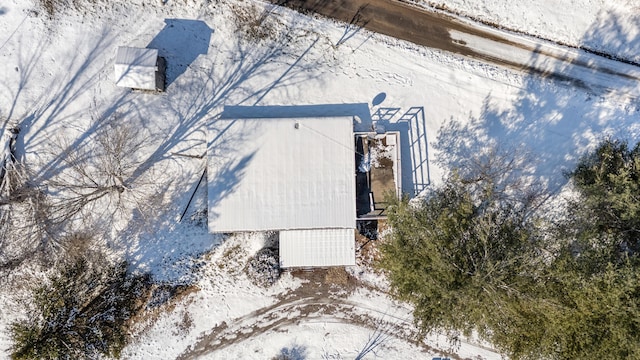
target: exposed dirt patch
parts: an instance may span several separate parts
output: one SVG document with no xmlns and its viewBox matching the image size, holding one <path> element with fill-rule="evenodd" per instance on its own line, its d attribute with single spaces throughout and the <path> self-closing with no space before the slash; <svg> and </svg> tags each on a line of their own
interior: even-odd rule
<svg viewBox="0 0 640 360">
<path fill-rule="evenodd" d="M 340 286 L 344 287 L 350 284 L 350 280 L 354 278 L 349 275 L 343 267 L 333 267 L 328 270 L 325 276 L 325 283 L 335 286 L 341 287 Z"/>
<path fill-rule="evenodd" d="M 336 296 L 345 297 L 349 295 L 354 289 L 360 285 L 358 280 L 346 272 L 345 267 L 334 267 L 327 269 L 299 270 L 295 270 L 290 273 L 294 276 L 307 282 L 289 294 L 284 295 L 284 299 L 293 297 L 300 298 L 321 297 Z"/>
</svg>

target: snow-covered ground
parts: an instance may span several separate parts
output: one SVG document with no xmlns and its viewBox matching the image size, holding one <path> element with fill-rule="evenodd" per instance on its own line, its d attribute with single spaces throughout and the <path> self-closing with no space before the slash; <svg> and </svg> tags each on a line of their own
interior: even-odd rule
<svg viewBox="0 0 640 360">
<path fill-rule="evenodd" d="M 107 118 L 134 125 L 145 139 L 142 174 L 135 174 L 139 190 L 153 198 L 152 214 L 133 214 L 112 225 L 105 233 L 115 249 L 141 271 L 150 271 L 157 280 L 192 285 L 199 290 L 184 295 L 177 304 L 149 317 L 122 356 L 128 359 L 164 359 L 180 357 L 266 359 L 282 353 L 299 352 L 309 358 L 353 358 L 376 330 L 371 324 L 394 324 L 411 334 L 410 308 L 374 289 L 328 294 L 325 298 L 307 297 L 304 303 L 295 302 L 307 282 L 286 273 L 275 286 L 265 290 L 252 284 L 242 270 L 247 257 L 264 245 L 265 234 L 236 235 L 227 238 L 210 236 L 199 221 L 178 221 L 205 167 L 206 123 L 215 119 L 226 105 L 321 105 L 354 109 L 357 130 L 369 130 L 373 118 L 379 127 L 402 131 L 409 146 L 402 187 L 410 193 L 439 182 L 447 168 L 496 144 L 507 149 L 517 148 L 536 161 L 532 172 L 557 191 L 566 183 L 562 172 L 599 139 L 609 135 L 639 139 L 638 104 L 619 93 L 638 94 L 638 83 L 610 80 L 615 92 L 493 66 L 374 34 L 354 29 L 331 21 L 307 17 L 255 1 L 135 0 L 124 2 L 97 0 L 77 12 L 59 14 L 51 21 L 28 0 L 2 0 L 0 10 L 0 118 L 3 128 L 19 125 L 18 156 L 44 174 L 58 163 L 60 154 L 51 153 L 52 144 L 66 143 L 72 148 L 82 147 Z M 447 0 L 447 6 L 462 13 L 561 42 L 609 51 L 635 61 L 640 43 L 633 1 L 564 1 L 538 0 L 520 3 L 492 0 L 477 8 L 478 2 Z M 115 87 L 112 65 L 118 45 L 158 48 L 169 64 L 166 93 L 155 95 Z M 450 347 L 446 339 L 431 337 L 422 345 L 394 336 L 377 351 L 378 358 L 424 358 L 440 356 Z M 8 323 L 20 315 L 13 294 L 1 289 L 0 352 L 11 346 L 6 331 Z M 455 352 L 461 357 L 500 358 L 485 347 L 463 342 Z M 375 285 L 383 281 L 365 268 L 350 269 L 351 274 Z M 206 207 L 204 194 L 198 193 L 187 214 Z M 586 85 L 592 76 L 607 82 L 607 74 L 583 74 Z M 224 335 L 224 344 L 206 337 L 215 332 Z M 591 55 L 579 53 L 579 60 L 589 62 Z"/>
<path fill-rule="evenodd" d="M 607 53 L 636 63 L 640 62 L 640 3 L 634 0 L 543 0 L 523 1 L 495 0 L 487 1 L 465 0 L 415 0 L 421 5 L 435 7 L 511 30 L 535 36 L 576 47 L 582 47 L 590 50 Z"/>
</svg>

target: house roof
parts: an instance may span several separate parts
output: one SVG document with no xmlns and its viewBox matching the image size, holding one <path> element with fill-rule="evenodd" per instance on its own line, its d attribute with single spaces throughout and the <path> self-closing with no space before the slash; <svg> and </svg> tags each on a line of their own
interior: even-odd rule
<svg viewBox="0 0 640 360">
<path fill-rule="evenodd" d="M 126 47 L 119 47 L 117 51 L 115 63 L 115 80 L 117 86 L 140 89 L 156 90 L 156 67 L 158 55 L 158 49 L 153 49 Z"/>
<path fill-rule="evenodd" d="M 279 236 L 279 247 L 280 267 L 284 268 L 295 267 L 318 267 L 355 265 L 355 252 L 354 229 L 313 229 L 311 230 L 294 230 L 280 231 Z"/>
<path fill-rule="evenodd" d="M 209 200 L 208 223 L 210 232 L 227 232 L 304 229 L 355 228 L 355 178 L 354 145 L 352 117 L 328 117 L 247 119 L 218 119 L 209 123 L 208 171 L 208 194 Z"/>
</svg>

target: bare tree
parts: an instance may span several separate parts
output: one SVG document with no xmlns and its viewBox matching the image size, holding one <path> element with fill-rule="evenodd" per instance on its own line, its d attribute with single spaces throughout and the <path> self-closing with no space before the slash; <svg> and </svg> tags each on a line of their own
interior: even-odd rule
<svg viewBox="0 0 640 360">
<path fill-rule="evenodd" d="M 91 136 L 78 148 L 71 148 L 64 139 L 57 139 L 52 146 L 58 150 L 60 161 L 50 178 L 45 181 L 51 198 L 51 220 L 55 223 L 66 223 L 72 220 L 85 222 L 98 218 L 108 221 L 116 221 L 118 217 L 126 216 L 130 209 L 143 209 L 147 187 L 151 182 L 147 176 L 133 175 L 143 162 L 144 148 L 148 140 L 136 126 L 136 122 L 124 121 L 115 114 L 99 127 L 95 134 Z"/>
<path fill-rule="evenodd" d="M 31 258 L 33 254 L 47 248 L 48 228 L 47 220 L 48 209 L 45 197 L 30 181 L 29 171 L 25 165 L 16 161 L 15 152 L 15 141 L 19 133 L 19 128 L 7 127 L 2 137 L 2 148 L 0 160 L 0 270 L 12 269 L 19 265 L 26 259 Z"/>
<path fill-rule="evenodd" d="M 3 175 L 0 185 L 0 269 L 11 269 L 36 256 L 54 262 L 64 253 L 75 233 L 94 232 L 101 229 L 111 230 L 114 224 L 130 216 L 135 208 L 137 215 L 144 217 L 154 205 L 155 195 L 162 193 L 155 188 L 156 182 L 153 178 L 153 166 L 146 164 L 148 153 L 144 147 L 149 143 L 148 138 L 136 122 L 129 119 L 125 122 L 117 114 L 105 120 L 94 119 L 96 132 L 87 133 L 87 137 L 80 142 L 76 140 L 72 142 L 64 138 L 54 138 L 50 145 L 51 156 L 48 163 L 37 176 L 23 164 L 12 161 L 3 167 Z"/>
</svg>

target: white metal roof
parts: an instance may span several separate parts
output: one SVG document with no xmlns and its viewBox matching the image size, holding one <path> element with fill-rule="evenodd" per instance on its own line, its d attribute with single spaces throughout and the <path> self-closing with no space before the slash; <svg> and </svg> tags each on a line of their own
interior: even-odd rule
<svg viewBox="0 0 640 360">
<path fill-rule="evenodd" d="M 293 267 L 311 267 L 342 266 L 355 265 L 355 238 L 353 229 L 314 229 L 312 230 L 294 230 L 280 231 L 279 238 L 279 248 L 280 266 L 284 268 Z"/>
<path fill-rule="evenodd" d="M 209 125 L 208 172 L 208 192 L 209 200 L 208 223 L 210 232 L 262 231 L 269 230 L 338 228 L 354 228 L 356 215 L 355 202 L 355 162 L 352 118 L 346 116 L 319 118 L 237 119 L 214 120 Z"/>
<path fill-rule="evenodd" d="M 153 49 L 126 47 L 119 47 L 117 51 L 115 65 L 115 80 L 117 86 L 140 89 L 156 90 L 156 67 L 158 55 L 158 49 Z"/>
</svg>

